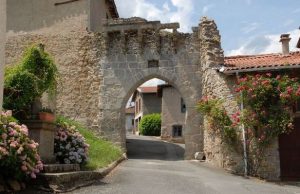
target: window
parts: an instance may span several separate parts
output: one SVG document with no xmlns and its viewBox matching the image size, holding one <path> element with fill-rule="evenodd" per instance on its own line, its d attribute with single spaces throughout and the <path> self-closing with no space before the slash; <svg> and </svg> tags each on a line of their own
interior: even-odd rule
<svg viewBox="0 0 300 194">
<path fill-rule="evenodd" d="M 183 98 L 181 98 L 181 113 L 185 113 L 186 111 L 186 106 L 184 102 Z"/>
<path fill-rule="evenodd" d="M 173 135 L 172 133 L 173 137 L 182 137 L 182 125 L 174 125 L 173 128 Z"/>
<path fill-rule="evenodd" d="M 132 126 L 134 126 L 134 119 L 132 119 L 132 123 L 131 121 Z"/>
<path fill-rule="evenodd" d="M 148 63 L 148 68 L 158 68 L 159 66 L 159 61 L 157 60 L 149 60 Z"/>
</svg>

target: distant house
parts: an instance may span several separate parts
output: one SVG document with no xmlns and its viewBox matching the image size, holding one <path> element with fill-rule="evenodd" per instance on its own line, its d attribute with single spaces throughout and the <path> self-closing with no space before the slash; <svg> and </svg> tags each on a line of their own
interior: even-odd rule
<svg viewBox="0 0 300 194">
<path fill-rule="evenodd" d="M 126 124 L 125 126 L 126 132 L 133 132 L 134 126 L 134 121 L 135 107 L 134 106 L 126 108 L 126 112 L 125 110 L 126 116 Z"/>
<path fill-rule="evenodd" d="M 161 131 L 161 138 L 165 140 L 183 143 L 184 141 L 185 116 L 186 114 L 186 106 L 184 101 L 177 89 L 171 86 L 171 85 L 165 84 L 167 85 L 162 85 L 158 86 L 158 94 L 162 99 L 162 110 L 161 114 L 162 118 Z"/>
<path fill-rule="evenodd" d="M 135 104 L 134 124 L 134 129 L 133 133 L 138 133 L 138 126 L 140 121 L 144 115 L 156 113 L 161 113 L 161 106 L 162 102 L 160 97 L 157 94 L 158 88 L 157 86 L 153 86 L 151 87 L 140 87 L 135 91 L 133 95 L 132 100 Z"/>
</svg>

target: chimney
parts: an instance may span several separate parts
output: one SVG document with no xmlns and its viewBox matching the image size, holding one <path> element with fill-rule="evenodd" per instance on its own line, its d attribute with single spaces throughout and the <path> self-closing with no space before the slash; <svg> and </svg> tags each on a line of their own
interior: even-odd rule
<svg viewBox="0 0 300 194">
<path fill-rule="evenodd" d="M 280 37 L 280 41 L 282 44 L 282 54 L 287 55 L 288 55 L 290 51 L 289 48 L 289 43 L 291 39 L 290 36 L 290 34 L 282 34 Z"/>
</svg>

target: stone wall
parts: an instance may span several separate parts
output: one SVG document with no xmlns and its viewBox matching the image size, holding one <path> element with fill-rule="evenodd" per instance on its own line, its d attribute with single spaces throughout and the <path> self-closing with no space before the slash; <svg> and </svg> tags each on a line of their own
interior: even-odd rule
<svg viewBox="0 0 300 194">
<path fill-rule="evenodd" d="M 149 22 L 140 18 L 131 18 L 108 21 L 105 30 L 105 35 L 107 42 L 107 56 L 101 64 L 104 77 L 101 84 L 100 103 L 101 101 L 100 110 L 102 117 L 99 123 L 101 131 L 110 139 L 125 146 L 125 134 L 123 128 L 125 120 L 124 110 L 127 101 L 136 88 L 146 81 L 153 78 L 158 78 L 166 81 L 175 87 L 182 95 L 188 105 L 186 131 L 186 158 L 192 158 L 194 153 L 201 150 L 203 146 L 201 130 L 199 129 L 200 121 L 200 117 L 193 107 L 201 95 L 201 87 L 200 83 L 201 71 L 201 66 L 198 47 L 199 43 L 197 33 L 191 34 L 182 34 L 177 32 L 178 24 L 162 24 L 159 22 Z M 157 67 L 150 67 L 148 66 L 151 61 L 156 63 Z M 165 28 L 172 28 L 173 32 L 164 31 Z"/>
<path fill-rule="evenodd" d="M 151 114 L 156 113 L 161 113 L 161 102 L 162 104 L 161 98 L 158 97 L 156 93 L 150 94 L 144 93 L 143 96 L 142 105 L 143 103 L 142 112 L 143 110 L 143 115 Z"/>
<path fill-rule="evenodd" d="M 37 30 L 43 28 L 52 27 L 56 24 L 68 19 L 82 15 L 86 15 L 85 25 L 87 26 L 87 17 L 89 13 L 88 8 L 88 0 L 81 1 L 77 1 L 70 3 L 58 5 L 54 4 L 63 1 L 53 0 L 7 0 L 7 30 L 15 32 L 27 32 Z"/>
<path fill-rule="evenodd" d="M 161 116 L 162 114 L 161 134 L 161 138 L 167 140 L 173 140 L 177 142 L 183 142 L 184 140 L 185 122 L 185 113 L 181 112 L 181 99 L 182 99 L 180 94 L 175 88 L 171 87 L 164 87 L 162 93 L 162 111 Z M 181 125 L 183 130 L 182 133 L 183 131 L 182 137 L 173 137 L 173 126 L 175 125 Z"/>
<path fill-rule="evenodd" d="M 223 64 L 224 64 L 223 52 L 221 48 L 220 37 L 217 27 L 213 20 L 203 19 L 199 27 L 199 35 L 201 42 L 201 57 L 203 74 L 202 79 L 203 90 L 202 91 L 203 96 L 207 96 L 221 98 L 224 102 L 223 104 L 228 114 L 231 115 L 240 109 L 239 105 L 236 100 L 238 94 L 233 90 L 237 79 L 237 75 L 225 75 L 217 71 L 215 68 Z M 222 139 L 220 135 L 211 129 L 207 119 L 204 118 L 203 129 L 204 127 L 204 153 L 208 162 L 215 166 L 221 167 L 233 172 L 240 174 L 244 174 L 243 147 L 242 130 L 237 131 L 239 139 L 239 143 L 233 147 L 229 145 Z M 280 163 L 278 147 L 278 141 L 276 138 L 273 143 L 266 149 L 263 162 L 258 173 L 260 177 L 273 180 L 279 180 L 280 176 Z"/>
<path fill-rule="evenodd" d="M 224 58 L 223 51 L 221 47 L 221 38 L 216 25 L 213 20 L 205 19 L 204 17 L 199 27 L 199 36 L 201 40 L 201 49 L 200 47 L 203 74 L 202 79 L 203 90 L 202 91 L 203 96 L 217 97 L 224 99 L 224 106 L 229 115 L 236 112 L 239 108 L 234 95 L 235 93 L 233 87 L 235 83 L 235 76 L 229 77 L 217 72 L 215 68 L 224 63 Z M 229 145 L 222 139 L 220 134 L 214 132 L 210 127 L 206 119 L 203 124 L 204 130 L 204 152 L 207 161 L 213 165 L 227 169 L 230 171 L 238 173 L 242 173 L 243 169 L 243 162 L 242 153 L 239 153 Z"/>
<path fill-rule="evenodd" d="M 54 103 L 57 109 L 57 114 L 65 115 L 79 120 L 91 127 L 98 128 L 99 112 L 99 100 L 98 96 L 100 92 L 100 87 L 99 87 L 102 77 L 99 62 L 105 53 L 103 37 L 98 34 L 88 33 L 85 26 L 86 14 L 68 19 L 49 28 L 45 28 L 28 33 L 8 33 L 6 48 L 6 65 L 12 65 L 17 64 L 21 57 L 25 49 L 33 44 L 42 43 L 45 45 L 45 50 L 54 58 L 59 70 L 59 81 L 56 99 Z"/>
</svg>

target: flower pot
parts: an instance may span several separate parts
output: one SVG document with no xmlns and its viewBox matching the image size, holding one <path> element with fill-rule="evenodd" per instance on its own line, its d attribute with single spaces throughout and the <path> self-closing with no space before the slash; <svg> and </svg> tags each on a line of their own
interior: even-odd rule
<svg viewBox="0 0 300 194">
<path fill-rule="evenodd" d="M 53 113 L 43 112 L 39 112 L 39 119 L 42 121 L 49 122 L 53 123 L 55 120 L 55 115 Z"/>
</svg>

